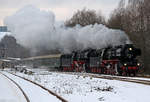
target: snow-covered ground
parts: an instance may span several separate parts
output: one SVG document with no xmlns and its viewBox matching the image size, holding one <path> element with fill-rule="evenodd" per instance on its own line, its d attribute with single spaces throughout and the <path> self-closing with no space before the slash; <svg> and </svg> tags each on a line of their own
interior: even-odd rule
<svg viewBox="0 0 150 102">
<path fill-rule="evenodd" d="M 25 80 L 10 74 L 6 72 L 1 72 L 3 73 L 8 76 L 8 77 L 12 79 L 18 84 L 19 84 L 24 91 L 27 95 L 30 101 L 31 102 L 62 102 L 59 99 L 54 96 L 50 94 L 49 93 L 38 86 L 35 85 Z M 4 82 L 8 80 L 9 79 L 4 79 L 0 78 L 3 80 L 0 80 L 0 83 L 4 83 L 2 84 L 0 84 L 0 92 L 1 94 L 0 95 L 3 97 L 5 97 L 5 101 L 3 98 L 1 100 L 0 98 L 0 102 L 25 102 L 27 101 L 23 101 L 19 99 L 20 97 L 18 96 L 17 98 L 15 97 L 12 96 L 14 95 L 9 95 L 8 97 L 7 91 L 10 94 L 11 94 L 9 90 L 13 90 L 12 93 L 14 93 L 17 91 L 12 89 L 14 88 L 10 87 L 13 85 L 9 83 Z M 3 92 L 3 90 L 6 94 L 1 93 Z M 17 95 L 21 95 L 22 93 L 18 94 Z M 17 87 L 16 89 L 18 90 Z"/>
<path fill-rule="evenodd" d="M 17 87 L 14 83 L 9 80 L 1 74 L 0 75 L 0 102 L 26 102 L 26 101 L 22 93 Z"/>
<path fill-rule="evenodd" d="M 150 86 L 146 85 L 138 84 L 129 82 L 125 82 L 113 80 L 109 80 L 96 78 L 87 77 L 75 75 L 72 75 L 57 73 L 54 72 L 40 71 L 37 70 L 37 73 L 35 73 L 32 75 L 28 75 L 16 72 L 18 73 L 15 74 L 22 76 L 38 83 L 46 87 L 59 95 L 60 95 L 66 99 L 70 102 L 101 102 L 99 101 L 106 102 L 149 102 L 150 98 L 149 96 L 150 94 Z"/>
</svg>

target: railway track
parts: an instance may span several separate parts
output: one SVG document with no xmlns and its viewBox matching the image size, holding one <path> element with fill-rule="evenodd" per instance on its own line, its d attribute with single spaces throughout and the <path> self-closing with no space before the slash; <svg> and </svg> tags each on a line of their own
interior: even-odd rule
<svg viewBox="0 0 150 102">
<path fill-rule="evenodd" d="M 15 81 L 4 74 L 2 73 L 0 73 L 2 75 L 9 80 L 14 83 L 17 87 L 22 93 L 25 98 L 26 102 L 31 102 L 28 97 L 27 95 L 21 87 L 20 85 L 15 82 Z"/>
<path fill-rule="evenodd" d="M 41 88 L 46 91 L 50 94 L 56 97 L 62 102 L 69 102 L 63 98 L 50 90 L 39 84 L 30 80 L 25 78 L 9 72 L 6 72 L 12 75 L 27 81 Z M 6 75 L 2 73 L 2 75 L 3 75 L 10 80 L 15 84 L 17 85 L 17 86 L 21 91 L 25 97 L 27 101 L 27 102 L 31 102 L 28 97 L 27 95 L 23 90 L 18 83 L 17 83 L 12 79 L 10 78 Z"/>
<path fill-rule="evenodd" d="M 150 81 L 146 80 L 137 79 L 127 78 L 121 77 L 107 76 L 93 76 L 93 77 L 106 79 L 115 80 L 123 81 L 127 82 L 140 83 L 138 84 L 150 85 Z"/>
<path fill-rule="evenodd" d="M 95 74 L 87 73 L 76 73 L 68 72 L 64 72 L 62 73 L 68 74 L 77 75 L 85 77 L 98 78 L 106 79 L 111 80 L 117 80 L 122 81 L 135 83 L 147 85 L 150 85 L 150 80 L 134 79 L 134 76 L 133 78 L 125 77 L 118 76 L 104 75 Z"/>
</svg>

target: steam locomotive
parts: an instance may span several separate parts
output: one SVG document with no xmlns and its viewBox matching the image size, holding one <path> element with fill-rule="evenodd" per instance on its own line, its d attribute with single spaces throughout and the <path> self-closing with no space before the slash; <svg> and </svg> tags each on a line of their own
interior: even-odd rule
<svg viewBox="0 0 150 102">
<path fill-rule="evenodd" d="M 116 46 L 112 47 L 108 47 L 103 49 L 89 49 L 81 51 L 75 51 L 69 54 L 57 54 L 53 55 L 39 56 L 22 59 L 20 62 L 21 64 L 27 66 L 29 69 L 29 67 L 34 68 L 47 68 L 50 70 L 54 70 L 70 72 L 83 72 L 92 73 L 107 74 L 114 75 L 131 76 L 136 76 L 137 72 L 140 70 L 141 66 L 137 59 L 137 57 L 141 55 L 141 50 L 137 48 L 134 47 L 133 44 L 127 44 L 125 45 Z"/>
<path fill-rule="evenodd" d="M 63 71 L 67 71 L 84 72 L 92 73 L 107 74 L 115 75 L 132 76 L 136 76 L 137 73 L 141 66 L 137 59 L 137 57 L 141 55 L 141 50 L 137 48 L 134 47 L 133 44 L 125 44 L 127 45 L 123 45 L 112 47 L 110 47 L 102 49 L 90 49 L 82 51 L 77 51 L 70 54 L 65 54 L 61 55 L 60 60 L 60 70 Z"/>
</svg>

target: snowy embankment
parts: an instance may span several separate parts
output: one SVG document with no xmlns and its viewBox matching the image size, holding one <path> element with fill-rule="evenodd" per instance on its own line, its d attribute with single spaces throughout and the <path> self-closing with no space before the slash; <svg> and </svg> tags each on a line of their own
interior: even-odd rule
<svg viewBox="0 0 150 102">
<path fill-rule="evenodd" d="M 139 84 L 127 82 L 118 81 L 114 80 L 110 80 L 95 78 L 86 77 L 82 76 L 62 74 L 54 73 L 55 72 L 37 71 L 39 72 L 32 75 L 27 75 L 20 73 L 16 73 L 16 74 L 24 77 L 34 81 L 41 84 L 59 95 L 60 95 L 66 99 L 70 102 L 100 102 L 98 101 L 107 102 L 149 102 L 150 98 L 149 96 L 150 94 L 150 86 L 146 85 Z"/>
</svg>

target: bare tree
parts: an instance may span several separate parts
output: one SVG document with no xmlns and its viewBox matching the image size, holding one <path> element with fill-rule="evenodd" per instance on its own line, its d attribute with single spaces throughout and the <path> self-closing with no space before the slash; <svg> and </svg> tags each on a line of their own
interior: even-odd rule
<svg viewBox="0 0 150 102">
<path fill-rule="evenodd" d="M 105 22 L 104 18 L 101 14 L 101 13 L 96 14 L 96 11 L 94 10 L 88 10 L 84 9 L 80 11 L 79 9 L 74 15 L 73 15 L 71 19 L 67 20 L 65 23 L 66 26 L 71 27 L 76 26 L 74 25 L 80 24 L 82 26 L 90 25 L 90 24 L 94 25 L 95 23 L 100 24 L 104 24 Z"/>
</svg>

